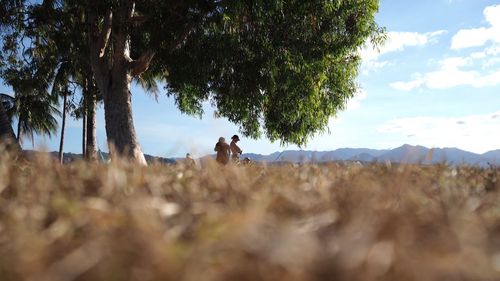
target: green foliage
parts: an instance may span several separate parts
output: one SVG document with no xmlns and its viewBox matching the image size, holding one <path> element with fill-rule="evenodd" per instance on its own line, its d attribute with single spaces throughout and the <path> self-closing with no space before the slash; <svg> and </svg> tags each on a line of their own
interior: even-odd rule
<svg viewBox="0 0 500 281">
<path fill-rule="evenodd" d="M 57 129 L 57 119 L 54 117 L 60 114 L 56 106 L 58 97 L 53 95 L 48 91 L 54 78 L 53 74 L 47 67 L 42 58 L 37 61 L 35 60 L 29 65 L 24 65 L 16 69 L 10 69 L 4 77 L 6 82 L 13 87 L 15 93 L 15 107 L 14 116 L 17 117 L 19 125 L 18 135 L 18 139 L 21 140 L 23 136 L 32 139 L 34 133 L 51 136 Z"/>
<path fill-rule="evenodd" d="M 369 39 L 377 46 L 383 39 L 383 29 L 376 24 L 374 16 L 378 9 L 379 0 L 364 0 L 330 1 L 322 0 L 304 1 L 300 0 L 248 1 L 211 1 L 191 0 L 187 1 L 107 1 L 93 2 L 87 9 L 96 12 L 102 21 L 108 9 L 114 10 L 113 31 L 125 30 L 130 34 L 132 58 L 137 58 L 147 51 L 155 51 L 155 57 L 144 76 L 164 80 L 168 94 L 174 97 L 179 108 L 184 113 L 201 116 L 203 102 L 209 101 L 218 109 L 217 114 L 239 125 L 243 134 L 258 138 L 264 132 L 272 141 L 279 140 L 285 143 L 305 144 L 308 138 L 326 128 L 329 118 L 344 108 L 347 101 L 358 89 L 355 81 L 360 60 L 358 50 Z M 118 18 L 117 13 L 131 2 L 135 2 L 135 15 L 128 21 Z M 143 83 L 152 80 L 139 77 L 139 82 L 147 89 L 155 89 L 156 84 Z M 72 1 L 66 2 L 76 6 L 83 5 Z"/>
<path fill-rule="evenodd" d="M 57 101 L 55 100 L 51 100 L 51 97 L 47 97 L 42 94 L 33 93 L 29 95 L 19 94 L 16 98 L 16 110 L 15 115 L 18 119 L 19 132 L 18 139 L 22 141 L 22 137 L 27 137 L 33 141 L 34 132 L 40 135 L 46 135 L 50 137 L 57 131 L 58 125 L 56 117 L 60 115 L 60 112 L 55 105 Z"/>
<path fill-rule="evenodd" d="M 383 36 L 383 30 L 373 21 L 379 2 L 374 0 L 356 1 L 298 1 L 230 1 L 226 7 L 215 12 L 196 29 L 183 46 L 161 56 L 155 63 L 163 65 L 167 70 L 165 77 L 169 94 L 175 97 L 181 110 L 188 113 L 200 113 L 203 100 L 210 100 L 218 109 L 218 114 L 239 125 L 245 136 L 260 137 L 262 127 L 266 135 L 273 141 L 280 140 L 285 143 L 305 144 L 308 138 L 326 128 L 329 118 L 344 108 L 348 99 L 352 97 L 358 88 L 355 81 L 360 60 L 357 50 L 369 39 L 378 44 Z"/>
<path fill-rule="evenodd" d="M 2 73 L 5 82 L 13 87 L 15 93 L 15 105 L 13 115 L 18 119 L 18 139 L 21 140 L 23 136 L 32 139 L 34 133 L 51 136 L 57 129 L 57 119 L 54 117 L 60 114 L 57 108 L 57 96 L 51 95 L 49 89 L 54 78 L 54 74 L 50 68 L 51 58 L 43 55 L 38 48 L 40 46 L 35 43 L 33 47 L 25 51 L 33 59 L 29 62 L 20 59 L 16 67 L 12 67 Z"/>
</svg>

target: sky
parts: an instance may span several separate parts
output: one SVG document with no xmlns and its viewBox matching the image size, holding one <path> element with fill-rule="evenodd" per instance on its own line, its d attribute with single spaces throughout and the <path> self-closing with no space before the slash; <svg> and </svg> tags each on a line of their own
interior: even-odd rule
<svg viewBox="0 0 500 281">
<path fill-rule="evenodd" d="M 434 147 L 455 147 L 477 153 L 482 153 L 500 148 L 500 0 L 382 0 L 377 19 L 378 24 L 387 28 L 388 41 L 378 52 L 368 45 L 360 51 L 363 61 L 357 81 L 360 86 L 359 92 L 349 103 L 346 109 L 330 120 L 328 133 L 320 134 L 311 139 L 306 146 L 299 148 L 293 145 L 281 146 L 279 142 L 272 143 L 265 138 L 254 140 L 241 136 L 240 146 L 245 153 L 267 154 L 288 149 L 302 149 L 323 151 L 346 147 L 358 148 L 390 149 L 406 144 Z M 171 98 L 162 93 L 157 102 L 138 87 L 133 85 L 132 96 L 134 120 L 137 135 L 143 151 L 148 154 L 164 157 L 182 157 L 188 152 L 197 157 L 212 153 L 214 145 L 221 135 L 228 139 L 234 134 L 238 134 L 238 127 L 223 119 L 214 118 L 213 109 L 207 103 L 202 119 L 181 114 Z M 70 119 L 66 131 L 65 152 L 81 153 L 81 122 Z M 97 129 L 99 149 L 107 151 L 103 109 L 101 104 L 98 113 Z M 57 133 L 52 139 L 36 136 L 35 149 L 58 150 L 59 138 Z M 9 86 L 0 85 L 0 91 L 9 93 Z M 31 141 L 26 141 L 22 146 L 27 149 L 32 149 Z"/>
</svg>

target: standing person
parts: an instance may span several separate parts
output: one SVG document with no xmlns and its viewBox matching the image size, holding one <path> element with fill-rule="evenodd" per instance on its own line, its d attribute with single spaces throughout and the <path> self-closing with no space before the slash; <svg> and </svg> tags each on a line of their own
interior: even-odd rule
<svg viewBox="0 0 500 281">
<path fill-rule="evenodd" d="M 227 165 L 229 161 L 230 152 L 230 148 L 223 137 L 220 137 L 218 142 L 216 144 L 214 149 L 217 153 L 216 160 L 217 162 L 223 165 Z"/>
<path fill-rule="evenodd" d="M 195 161 L 192 157 L 190 153 L 187 153 L 186 156 L 185 161 L 184 163 L 186 167 L 191 167 L 191 168 L 196 166 L 196 162 Z"/>
<path fill-rule="evenodd" d="M 242 151 L 238 145 L 237 144 L 238 140 L 239 142 L 240 140 L 238 135 L 235 135 L 231 138 L 232 140 L 230 144 L 230 148 L 232 155 L 232 161 L 236 163 L 239 162 L 239 158 L 242 153 Z"/>
</svg>

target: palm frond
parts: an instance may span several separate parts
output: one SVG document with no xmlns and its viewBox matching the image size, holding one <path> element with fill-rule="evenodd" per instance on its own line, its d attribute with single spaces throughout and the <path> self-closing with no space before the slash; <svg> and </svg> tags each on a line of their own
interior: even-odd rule
<svg viewBox="0 0 500 281">
<path fill-rule="evenodd" d="M 61 113 L 55 104 L 53 98 L 45 93 L 37 93 L 39 94 L 27 95 L 21 95 L 16 98 L 16 105 L 19 125 L 20 127 L 20 136 L 32 138 L 34 134 L 46 135 L 52 137 L 55 132 L 56 134 L 58 127 L 58 122 L 56 116 L 60 116 Z"/>
<path fill-rule="evenodd" d="M 160 91 L 159 89 L 157 77 L 156 77 L 152 75 L 147 75 L 147 73 L 143 73 L 145 74 L 136 77 L 136 83 L 141 86 L 141 87 L 146 93 L 146 94 L 155 99 L 156 102 L 158 102 Z"/>
</svg>

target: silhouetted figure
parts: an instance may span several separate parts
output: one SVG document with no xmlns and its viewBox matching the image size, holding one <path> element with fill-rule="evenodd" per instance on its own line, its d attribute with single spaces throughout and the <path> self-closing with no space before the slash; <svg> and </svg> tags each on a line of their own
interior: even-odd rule
<svg viewBox="0 0 500 281">
<path fill-rule="evenodd" d="M 237 144 L 238 140 L 239 142 L 240 140 L 238 135 L 234 135 L 231 139 L 232 139 L 230 146 L 231 154 L 232 152 L 231 158 L 233 162 L 238 163 L 240 159 L 239 160 L 241 153 L 242 155 L 242 151 L 240 148 Z"/>
<path fill-rule="evenodd" d="M 251 159 L 248 157 L 247 157 L 243 159 L 242 162 L 243 165 L 251 165 L 252 163 Z"/>
<path fill-rule="evenodd" d="M 195 161 L 192 157 L 190 153 L 187 153 L 186 155 L 185 162 L 185 166 L 188 167 L 194 167 L 196 166 L 196 162 Z"/>
<path fill-rule="evenodd" d="M 216 160 L 219 163 L 223 165 L 227 165 L 229 161 L 230 153 L 230 148 L 223 137 L 220 137 L 218 142 L 216 144 L 214 149 L 217 153 Z"/>
</svg>

